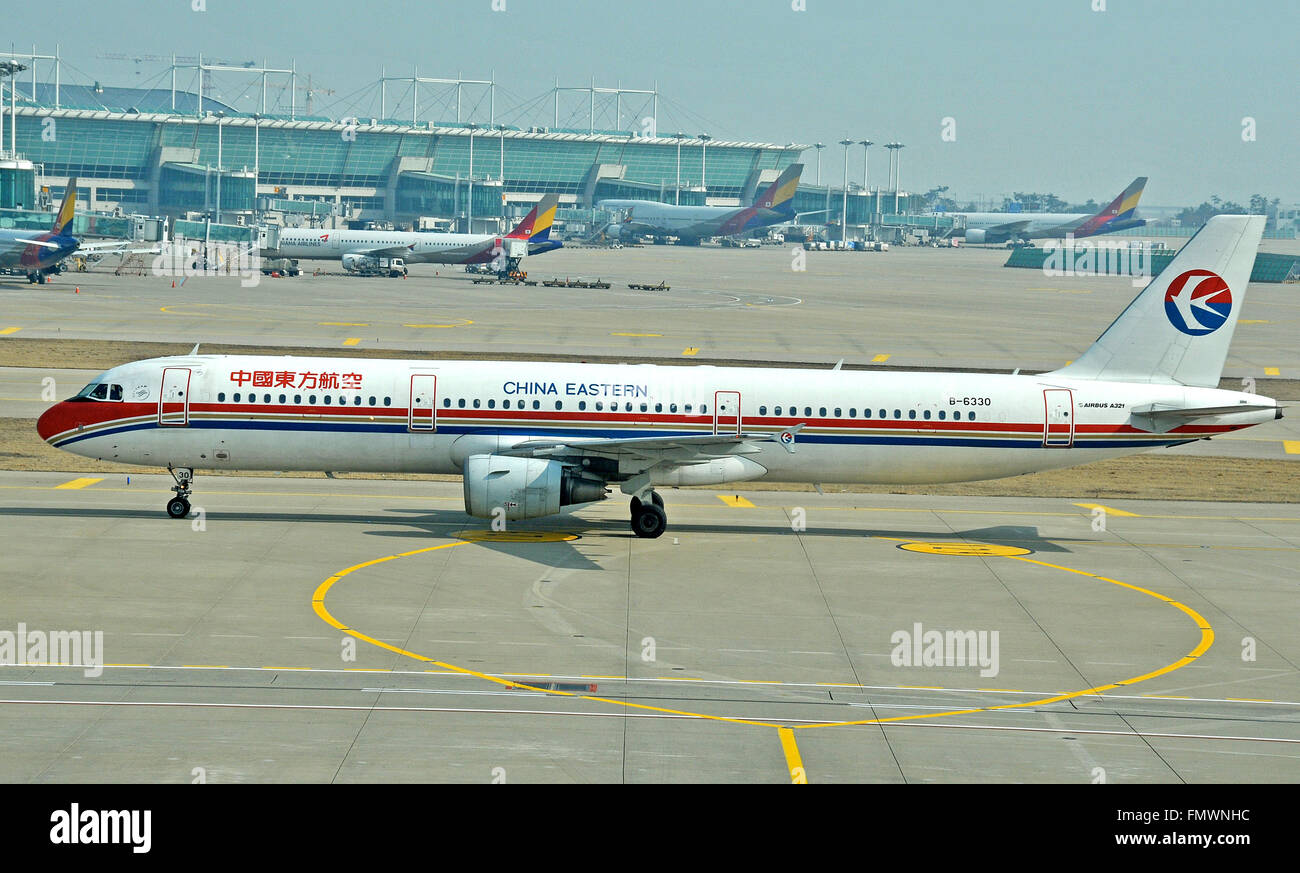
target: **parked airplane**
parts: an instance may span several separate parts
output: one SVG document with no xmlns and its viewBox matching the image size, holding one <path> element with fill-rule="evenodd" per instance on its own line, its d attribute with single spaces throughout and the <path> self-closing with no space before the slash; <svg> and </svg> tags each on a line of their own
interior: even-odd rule
<svg viewBox="0 0 1300 873">
<path fill-rule="evenodd" d="M 50 445 L 91 458 L 169 468 L 177 483 L 167 513 L 186 517 L 194 468 L 445 473 L 462 475 L 466 511 L 474 517 L 535 518 L 605 498 L 611 485 L 631 497 L 631 527 L 640 537 L 657 537 L 667 526 L 659 486 L 708 485 L 763 479 L 787 482 L 938 483 L 998 478 L 1081 464 L 1219 435 L 1282 417 L 1273 399 L 1217 388 L 1265 221 L 1263 216 L 1218 216 L 1210 220 L 1084 354 L 1062 369 L 1040 375 L 1007 375 L 524 362 L 395 360 L 193 355 L 146 360 L 113 368 L 39 417 L 38 432 Z"/>
<path fill-rule="evenodd" d="M 963 218 L 965 225 L 965 241 L 972 244 L 992 243 L 1043 238 L 1064 238 L 1068 233 L 1077 238 L 1141 227 L 1146 223 L 1144 219 L 1135 218 L 1135 213 L 1148 177 L 1138 177 L 1106 207 L 1094 214 L 1036 213 L 967 213 L 957 212 L 940 214 Z"/>
<path fill-rule="evenodd" d="M 80 241 L 68 233 L 74 216 L 77 178 L 71 178 L 68 183 L 64 199 L 54 220 L 52 229 L 47 232 L 28 230 L 0 229 L 0 269 L 23 269 L 27 274 L 29 283 L 40 283 L 45 275 L 60 272 L 62 261 L 79 249 Z"/>
<path fill-rule="evenodd" d="M 277 256 L 302 259 L 339 259 L 346 270 L 353 271 L 379 265 L 380 259 L 401 258 L 407 263 L 470 264 L 495 263 L 502 274 L 515 269 L 521 259 L 529 254 L 549 251 L 561 247 L 560 241 L 550 241 L 549 235 L 558 205 L 558 195 L 548 194 L 505 236 L 472 234 L 345 230 L 285 229 L 280 232 Z"/>
<path fill-rule="evenodd" d="M 701 238 L 735 235 L 750 230 L 795 220 L 793 200 L 803 168 L 803 164 L 792 164 L 770 185 L 757 195 L 749 207 L 683 206 L 660 203 L 656 201 L 611 199 L 599 201 L 596 208 L 623 213 L 624 218 L 605 227 L 605 237 L 612 239 L 630 239 L 639 235 L 676 236 L 685 244 L 698 244 Z"/>
</svg>

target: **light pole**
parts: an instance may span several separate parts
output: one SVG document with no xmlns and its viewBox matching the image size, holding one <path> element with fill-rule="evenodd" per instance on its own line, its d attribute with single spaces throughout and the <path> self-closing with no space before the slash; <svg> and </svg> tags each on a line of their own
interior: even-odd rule
<svg viewBox="0 0 1300 873">
<path fill-rule="evenodd" d="M 221 186 L 223 160 L 222 153 L 222 126 L 225 115 L 224 111 L 219 111 L 215 113 L 218 120 L 218 151 L 216 193 L 216 223 L 221 225 L 222 221 Z"/>
<path fill-rule="evenodd" d="M 260 121 L 264 116 L 259 113 L 254 113 L 252 116 L 255 122 L 255 132 L 254 195 L 255 201 L 257 194 L 257 187 L 260 181 Z"/>
<path fill-rule="evenodd" d="M 858 143 L 864 146 L 864 176 L 863 189 L 866 196 L 870 197 L 869 178 L 869 147 L 875 143 L 869 140 L 863 140 Z"/>
<path fill-rule="evenodd" d="M 825 148 L 825 144 L 819 142 L 814 144 L 814 147 L 817 151 L 817 168 L 816 183 L 819 187 L 822 183 L 821 176 L 821 151 Z"/>
<path fill-rule="evenodd" d="M 4 129 L 3 112 L 3 100 L 4 92 L 3 81 L 5 77 L 15 77 L 20 72 L 27 69 L 27 66 L 13 61 L 0 61 L 0 155 L 4 151 L 3 136 Z M 16 157 L 16 109 L 11 108 L 10 121 L 11 157 Z M 12 105 L 16 94 L 16 90 L 11 82 L 10 87 Z"/>
<path fill-rule="evenodd" d="M 841 242 L 845 243 L 847 239 L 847 202 L 848 180 L 847 172 L 848 162 L 848 150 L 849 146 L 854 145 L 855 141 L 849 139 L 845 139 L 838 142 L 844 147 L 843 189 L 842 215 L 841 224 Z"/>
<path fill-rule="evenodd" d="M 701 172 L 701 185 L 705 190 L 706 204 L 707 202 L 707 180 L 706 171 L 707 143 L 713 138 L 707 134 L 701 134 L 697 137 L 702 143 Z"/>
<path fill-rule="evenodd" d="M 466 125 L 470 132 L 469 137 L 469 154 L 467 215 L 467 233 L 473 233 L 472 220 L 472 213 L 473 205 L 472 201 L 473 193 L 473 157 L 474 135 L 475 131 L 480 126 L 476 123 L 471 122 Z"/>
<path fill-rule="evenodd" d="M 894 192 L 895 208 L 895 214 L 898 214 L 898 202 L 899 190 L 901 186 L 901 151 L 897 151 L 905 147 L 903 143 L 895 143 L 896 153 L 896 163 Z"/>
<path fill-rule="evenodd" d="M 505 206 L 504 147 L 505 132 L 508 126 L 498 123 L 495 127 L 499 134 L 500 140 L 500 164 L 499 177 L 501 185 L 500 200 L 501 198 L 501 217 L 503 221 L 503 225 L 502 229 L 504 232 Z"/>
<path fill-rule="evenodd" d="M 890 152 L 890 182 L 894 195 L 894 214 L 897 214 L 898 192 L 898 184 L 894 175 L 895 169 L 895 163 L 898 159 L 898 150 L 905 146 L 898 142 L 891 142 L 884 145 Z"/>
<path fill-rule="evenodd" d="M 676 174 L 675 197 L 675 205 L 680 205 L 681 169 L 681 140 L 686 136 L 681 131 L 673 134 L 677 141 Z"/>
</svg>

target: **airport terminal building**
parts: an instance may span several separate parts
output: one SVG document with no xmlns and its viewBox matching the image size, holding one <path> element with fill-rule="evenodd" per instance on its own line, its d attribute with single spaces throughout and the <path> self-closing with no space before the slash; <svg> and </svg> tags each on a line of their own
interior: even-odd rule
<svg viewBox="0 0 1300 873">
<path fill-rule="evenodd" d="M 652 199 L 687 204 L 740 205 L 799 158 L 804 146 L 605 131 L 571 130 L 369 118 L 344 119 L 240 113 L 218 101 L 189 92 L 62 85 L 56 98 L 51 86 L 38 82 L 34 90 L 18 86 L 15 112 L 6 112 L 5 148 L 12 140 L 18 161 L 6 169 L 0 208 L 34 208 L 58 200 L 68 179 L 77 177 L 81 209 L 186 218 L 206 213 L 226 224 L 252 224 L 264 215 L 280 213 L 285 222 L 384 222 L 401 228 L 434 218 L 455 229 L 494 232 L 500 221 L 521 215 L 544 193 L 560 194 L 562 209 L 588 210 L 604 198 Z"/>
</svg>

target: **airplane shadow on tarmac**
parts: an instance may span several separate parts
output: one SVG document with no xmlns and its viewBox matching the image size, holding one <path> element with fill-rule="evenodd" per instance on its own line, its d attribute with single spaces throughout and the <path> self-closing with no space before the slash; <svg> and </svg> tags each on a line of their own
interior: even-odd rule
<svg viewBox="0 0 1300 873">
<path fill-rule="evenodd" d="M 366 536 L 406 539 L 400 550 L 407 551 L 420 546 L 408 541 L 434 538 L 457 539 L 462 532 L 475 531 L 474 544 L 496 552 L 547 566 L 568 569 L 602 569 L 598 559 L 607 556 L 594 537 L 636 540 L 626 521 L 590 520 L 567 514 L 550 519 L 516 523 L 509 532 L 524 535 L 574 535 L 577 539 L 503 540 L 493 542 L 486 521 L 469 517 L 459 510 L 437 511 L 396 508 L 376 514 L 205 511 L 204 521 L 208 526 L 229 522 L 336 524 L 362 527 Z M 747 535 L 796 536 L 813 539 L 826 537 L 860 539 L 880 538 L 948 543 L 977 543 L 1022 548 L 1036 552 L 1069 553 L 1066 543 L 1094 541 L 1081 538 L 1043 538 L 1036 526 L 1005 525 L 948 532 L 883 528 L 812 527 L 796 533 L 787 525 L 758 525 L 742 522 L 725 524 L 672 523 L 663 537 Z M 58 518 L 144 520 L 181 529 L 185 520 L 171 520 L 159 509 L 122 509 L 87 507 L 0 507 L 0 516 Z"/>
</svg>

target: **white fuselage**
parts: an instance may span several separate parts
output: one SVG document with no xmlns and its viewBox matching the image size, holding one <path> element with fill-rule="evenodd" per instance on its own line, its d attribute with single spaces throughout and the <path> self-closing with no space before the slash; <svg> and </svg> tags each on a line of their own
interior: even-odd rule
<svg viewBox="0 0 1300 873">
<path fill-rule="evenodd" d="M 503 237 L 477 234 L 430 233 L 395 231 L 325 230 L 287 230 L 280 231 L 277 255 L 284 257 L 302 259 L 339 260 L 345 255 L 369 255 L 376 251 L 384 251 L 383 257 L 399 257 L 408 263 L 432 263 L 459 264 L 491 259 L 495 247 L 503 244 Z"/>
<path fill-rule="evenodd" d="M 56 447 L 97 459 L 145 465 L 220 469 L 459 473 L 467 456 L 505 451 L 524 440 L 561 438 L 572 445 L 589 440 L 724 433 L 775 434 L 803 425 L 791 452 L 775 440 L 745 443 L 743 464 L 663 465 L 649 470 L 654 485 L 709 484 L 757 478 L 788 482 L 929 483 L 990 479 L 1079 464 L 1215 435 L 1275 418 L 1273 409 L 1212 416 L 1159 433 L 1146 428 L 1134 409 L 1154 405 L 1178 409 L 1273 403 L 1256 395 L 1206 388 L 1069 379 L 1046 376 L 517 362 L 478 362 L 199 355 L 137 362 L 112 369 L 96 380 L 118 387 L 122 400 L 64 402 L 41 418 L 41 435 Z"/>
</svg>

